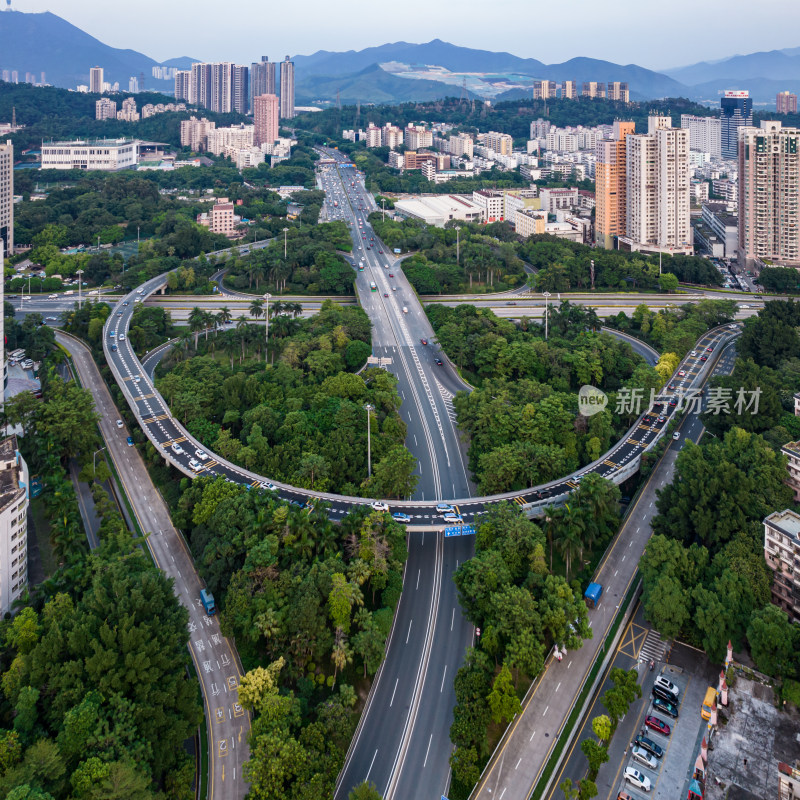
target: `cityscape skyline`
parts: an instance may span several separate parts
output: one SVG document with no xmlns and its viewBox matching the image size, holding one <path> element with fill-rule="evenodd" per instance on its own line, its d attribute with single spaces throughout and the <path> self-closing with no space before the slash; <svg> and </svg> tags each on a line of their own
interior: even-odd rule
<svg viewBox="0 0 800 800">
<path fill-rule="evenodd" d="M 446 9 L 415 2 L 405 8 L 411 12 L 387 25 L 382 8 L 365 8 L 349 1 L 342 8 L 341 23 L 329 20 L 328 8 L 317 0 L 311 0 L 301 26 L 294 25 L 291 17 L 279 23 L 265 17 L 263 27 L 256 22 L 242 29 L 237 15 L 216 20 L 214 26 L 187 26 L 189 4 L 175 3 L 165 6 L 145 0 L 140 29 L 135 19 L 120 27 L 113 18 L 104 18 L 88 0 L 62 1 L 27 0 L 15 10 L 36 13 L 48 11 L 60 15 L 98 39 L 118 48 L 134 48 L 161 62 L 185 56 L 206 61 L 256 62 L 263 51 L 280 51 L 294 56 L 311 54 L 319 50 L 342 51 L 359 50 L 391 42 L 425 42 L 438 37 L 459 46 L 501 51 L 550 63 L 581 56 L 615 61 L 623 51 L 627 61 L 658 71 L 730 56 L 799 46 L 795 32 L 800 21 L 800 8 L 789 0 L 776 0 L 771 10 L 783 19 L 786 39 L 776 42 L 776 31 L 765 16 L 761 25 L 748 14 L 748 6 L 742 2 L 729 3 L 722 18 L 714 10 L 679 0 L 667 18 L 660 18 L 658 9 L 644 4 L 631 7 L 622 0 L 612 0 L 612 7 L 625 16 L 626 26 L 618 26 L 616 13 L 585 13 L 570 19 L 572 38 L 565 51 L 564 38 L 541 38 L 532 48 L 529 31 L 507 26 L 499 15 L 495 24 L 472 25 L 469 2 L 457 19 Z M 686 34 L 685 15 L 689 15 L 697 26 L 712 26 L 719 34 L 699 51 L 694 38 Z M 630 37 L 631 29 L 658 30 L 663 41 L 670 41 L 669 49 L 654 47 L 650 37 Z M 541 27 L 562 22 L 563 13 L 555 7 L 537 10 Z M 262 8 L 252 0 L 244 0 L 239 8 L 252 22 Z M 528 10 L 521 0 L 510 0 L 505 8 L 508 18 Z M 425 15 L 425 34 L 421 35 L 417 10 Z M 164 23 L 152 27 L 150 10 Z M 359 26 L 353 26 L 351 14 L 358 14 Z"/>
</svg>

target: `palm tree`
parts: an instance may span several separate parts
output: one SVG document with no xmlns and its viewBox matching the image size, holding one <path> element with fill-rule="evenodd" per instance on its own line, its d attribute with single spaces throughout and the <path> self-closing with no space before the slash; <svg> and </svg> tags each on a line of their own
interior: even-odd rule
<svg viewBox="0 0 800 800">
<path fill-rule="evenodd" d="M 203 323 L 205 331 L 204 332 L 204 339 L 207 343 L 208 337 L 208 333 L 209 329 L 214 325 L 215 316 L 213 312 L 207 311 L 203 311 Z"/>
<path fill-rule="evenodd" d="M 226 325 L 230 323 L 233 319 L 232 314 L 230 310 L 227 306 L 223 306 L 219 311 L 217 316 L 220 321 L 222 325 Z"/>
<path fill-rule="evenodd" d="M 264 300 L 260 298 L 252 299 L 249 309 L 249 313 L 258 320 L 264 313 Z"/>
<path fill-rule="evenodd" d="M 194 348 L 197 352 L 199 332 L 205 324 L 204 313 L 199 307 L 194 307 L 191 311 L 188 318 L 189 327 L 194 335 Z"/>
<path fill-rule="evenodd" d="M 236 329 L 238 337 L 241 343 L 241 356 L 240 365 L 243 361 L 245 356 L 245 347 L 248 337 L 249 324 L 247 319 L 243 314 L 237 318 L 236 325 Z"/>
<path fill-rule="evenodd" d="M 334 682 L 339 671 L 345 668 L 348 663 L 352 663 L 352 651 L 348 644 L 346 635 L 341 627 L 336 627 L 334 642 L 331 657 L 335 667 Z"/>
<path fill-rule="evenodd" d="M 562 508 L 553 510 L 558 522 L 553 533 L 554 543 L 564 559 L 566 572 L 566 580 L 569 581 L 573 559 L 581 560 L 585 544 L 586 528 L 587 528 L 585 516 L 580 509 L 566 505 Z"/>
<path fill-rule="evenodd" d="M 294 318 L 301 316 L 303 312 L 303 308 L 301 303 L 297 302 L 289 302 L 284 304 L 284 311 L 287 313 L 291 313 Z"/>
</svg>

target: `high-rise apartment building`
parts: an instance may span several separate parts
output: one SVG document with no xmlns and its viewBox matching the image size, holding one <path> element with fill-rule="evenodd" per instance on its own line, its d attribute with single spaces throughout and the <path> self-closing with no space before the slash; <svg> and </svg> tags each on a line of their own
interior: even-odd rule
<svg viewBox="0 0 800 800">
<path fill-rule="evenodd" d="M 232 84 L 231 93 L 231 110 L 243 115 L 247 114 L 250 109 L 249 68 L 245 66 L 233 64 L 231 68 L 231 80 Z"/>
<path fill-rule="evenodd" d="M 485 134 L 484 141 L 486 148 L 500 155 L 511 155 L 513 148 L 513 139 L 510 135 L 493 131 L 490 131 Z"/>
<path fill-rule="evenodd" d="M 382 146 L 382 129 L 373 123 L 369 123 L 366 133 L 366 148 L 376 148 Z"/>
<path fill-rule="evenodd" d="M 630 99 L 629 86 L 627 82 L 611 81 L 608 84 L 607 95 L 608 99 L 629 103 Z"/>
<path fill-rule="evenodd" d="M 583 82 L 582 91 L 582 96 L 593 98 L 606 98 L 606 84 L 601 82 L 590 81 L 588 82 Z"/>
<path fill-rule="evenodd" d="M 448 141 L 448 151 L 455 156 L 465 156 L 469 158 L 473 158 L 474 146 L 472 138 L 466 134 L 461 134 L 451 137 Z"/>
<path fill-rule="evenodd" d="M 230 113 L 233 109 L 233 64 L 229 62 L 211 63 L 211 102 L 209 108 L 212 111 L 219 113 Z"/>
<path fill-rule="evenodd" d="M 726 91 L 720 101 L 721 105 L 720 111 L 721 131 L 721 155 L 723 159 L 736 159 L 738 155 L 738 129 L 745 126 L 752 126 L 752 101 L 747 90 L 736 90 L 734 91 Z"/>
<path fill-rule="evenodd" d="M 190 119 L 181 121 L 180 126 L 180 138 L 181 146 L 189 148 L 194 151 L 208 150 L 208 133 L 216 128 L 216 123 L 205 118 L 197 119 L 194 115 Z"/>
<path fill-rule="evenodd" d="M 116 102 L 104 97 L 96 101 L 96 120 L 116 119 L 117 106 Z"/>
<path fill-rule="evenodd" d="M 211 64 L 207 63 L 196 63 L 191 65 L 190 88 L 188 102 L 203 108 L 211 109 Z"/>
<path fill-rule="evenodd" d="M 253 98 L 260 96 L 269 94 L 274 95 L 278 94 L 276 82 L 276 63 L 270 62 L 268 56 L 262 56 L 260 62 L 252 62 L 250 68 L 250 84 L 251 94 Z"/>
<path fill-rule="evenodd" d="M 131 76 L 129 78 L 128 91 L 131 93 L 139 93 L 139 82 L 137 77 Z"/>
<path fill-rule="evenodd" d="M 749 126 L 739 129 L 739 263 L 751 265 L 756 258 L 787 266 L 800 267 L 800 128 L 784 128 L 780 121 L 762 121 L 759 128 Z"/>
<path fill-rule="evenodd" d="M 14 215 L 13 192 L 14 187 L 13 174 L 14 159 L 13 152 L 13 145 L 10 139 L 4 143 L 0 143 L 0 257 L 4 252 L 7 257 L 13 254 L 14 242 L 14 231 L 13 227 Z M 0 348 L 3 340 L 0 335 Z M 0 358 L 0 365 L 4 362 Z"/>
<path fill-rule="evenodd" d="M 294 64 L 287 55 L 284 61 L 280 65 L 280 116 L 284 119 L 292 119 L 295 114 L 294 110 L 295 92 L 295 81 Z"/>
<path fill-rule="evenodd" d="M 776 107 L 777 113 L 782 114 L 797 113 L 798 107 L 798 100 L 797 95 L 786 91 L 777 94 L 776 99 Z"/>
<path fill-rule="evenodd" d="M 208 151 L 216 155 L 221 155 L 226 147 L 234 149 L 246 149 L 254 146 L 254 135 L 255 131 L 253 125 L 247 125 L 242 124 L 223 128 L 215 128 L 208 131 L 207 138 L 207 147 Z"/>
<path fill-rule="evenodd" d="M 404 144 L 407 149 L 414 150 L 433 146 L 433 136 L 432 131 L 428 130 L 421 126 L 416 126 L 412 124 L 408 124 L 404 131 Z"/>
<path fill-rule="evenodd" d="M 689 136 L 688 130 L 669 127 L 670 118 L 657 117 L 648 119 L 648 134 L 631 134 L 626 137 L 626 237 L 635 244 L 663 248 L 686 248 L 691 243 L 690 212 Z"/>
<path fill-rule="evenodd" d="M 533 81 L 533 99 L 546 99 L 555 98 L 557 90 L 558 84 L 550 80 Z"/>
<path fill-rule="evenodd" d="M 12 436 L 0 442 L 0 614 L 11 612 L 14 604 L 22 595 L 28 583 L 27 532 L 28 487 L 29 483 L 28 469 L 17 448 L 16 436 Z"/>
<path fill-rule="evenodd" d="M 273 143 L 279 136 L 279 104 L 278 97 L 274 94 L 264 94 L 253 98 L 254 132 L 254 145 L 259 146 L 266 143 Z"/>
<path fill-rule="evenodd" d="M 701 152 L 709 153 L 712 158 L 721 158 L 721 120 L 716 117 L 705 117 L 682 114 L 680 127 L 688 130 L 690 139 L 690 149 Z"/>
<path fill-rule="evenodd" d="M 614 126 L 613 139 L 598 141 L 596 149 L 595 180 L 596 184 L 595 241 L 600 246 L 609 249 L 613 248 L 616 238 L 625 234 L 626 214 L 626 137 L 635 132 L 635 123 L 631 121 L 615 121 Z"/>
<path fill-rule="evenodd" d="M 191 82 L 192 72 L 187 70 L 179 70 L 175 72 L 174 84 L 175 86 L 174 93 L 176 101 L 194 102 L 191 98 Z"/>
<path fill-rule="evenodd" d="M 542 119 L 533 120 L 530 124 L 530 139 L 545 138 L 553 126 L 549 120 Z"/>
<path fill-rule="evenodd" d="M 562 83 L 561 91 L 562 91 L 561 97 L 565 99 L 575 99 L 578 95 L 577 82 L 573 80 L 565 80 Z"/>
<path fill-rule="evenodd" d="M 92 93 L 96 93 L 100 94 L 103 93 L 104 81 L 104 72 L 102 67 L 94 67 L 90 69 L 89 91 Z"/>
</svg>

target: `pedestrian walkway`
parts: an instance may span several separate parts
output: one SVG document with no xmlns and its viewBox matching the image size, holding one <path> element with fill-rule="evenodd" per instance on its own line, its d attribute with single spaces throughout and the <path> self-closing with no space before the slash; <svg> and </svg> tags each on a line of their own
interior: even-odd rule
<svg viewBox="0 0 800 800">
<path fill-rule="evenodd" d="M 639 654 L 639 662 L 645 662 L 654 661 L 657 663 L 666 661 L 666 657 L 671 647 L 671 642 L 663 640 L 658 632 L 650 628 Z"/>
</svg>

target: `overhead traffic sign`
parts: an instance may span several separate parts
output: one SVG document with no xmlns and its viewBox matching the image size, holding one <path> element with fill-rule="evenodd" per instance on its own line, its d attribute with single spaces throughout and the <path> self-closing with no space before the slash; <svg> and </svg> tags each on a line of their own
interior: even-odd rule
<svg viewBox="0 0 800 800">
<path fill-rule="evenodd" d="M 448 527 L 444 529 L 445 537 L 452 537 L 464 535 L 471 535 L 475 534 L 475 528 L 471 525 L 464 525 L 460 526 Z"/>
</svg>

